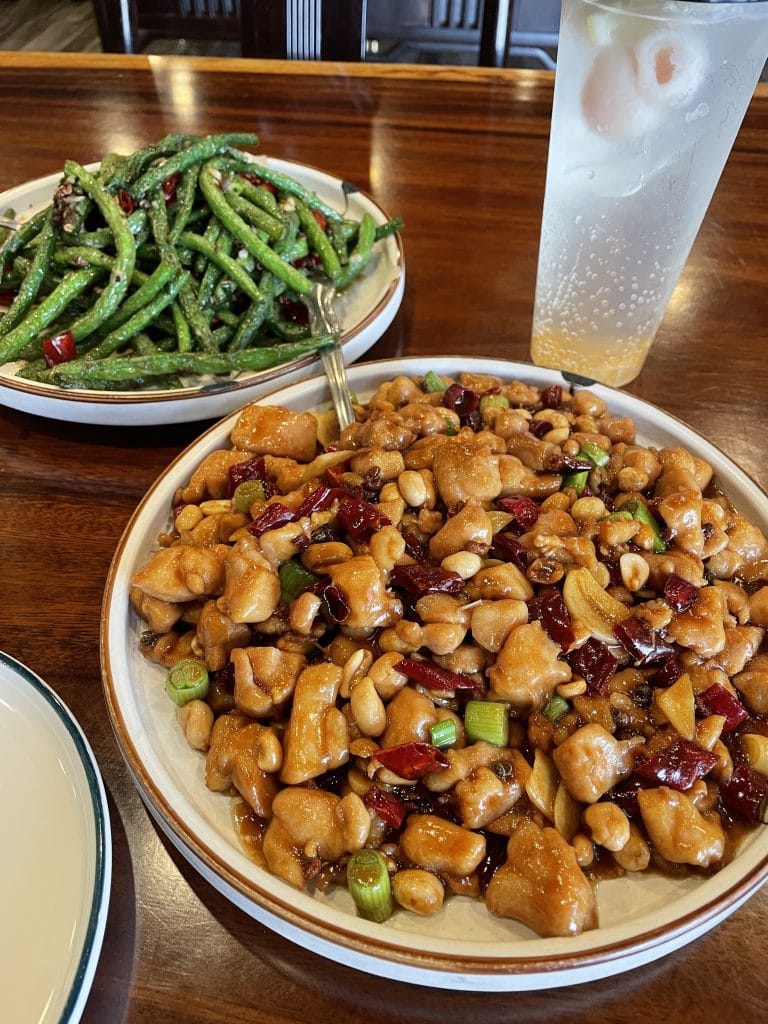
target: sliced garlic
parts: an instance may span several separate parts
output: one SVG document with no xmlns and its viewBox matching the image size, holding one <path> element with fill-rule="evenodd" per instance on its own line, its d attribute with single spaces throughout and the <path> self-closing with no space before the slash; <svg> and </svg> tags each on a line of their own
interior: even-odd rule
<svg viewBox="0 0 768 1024">
<path fill-rule="evenodd" d="M 616 644 L 613 626 L 628 617 L 630 613 L 627 607 L 607 593 L 595 579 L 589 569 L 583 567 L 571 571 L 567 574 L 563 587 L 563 598 L 572 619 L 587 630 L 598 639 L 608 644 Z"/>
<path fill-rule="evenodd" d="M 688 674 L 684 673 L 669 687 L 656 691 L 655 698 L 656 705 L 676 731 L 686 740 L 693 741 L 696 735 L 695 702 L 691 680 Z"/>
</svg>

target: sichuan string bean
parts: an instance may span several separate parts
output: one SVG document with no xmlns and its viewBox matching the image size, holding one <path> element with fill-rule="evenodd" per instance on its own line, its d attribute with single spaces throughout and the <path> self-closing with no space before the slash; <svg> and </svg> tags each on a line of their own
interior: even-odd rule
<svg viewBox="0 0 768 1024">
<path fill-rule="evenodd" d="M 178 375 L 229 375 L 268 368 L 318 350 L 327 340 L 312 336 L 298 300 L 312 289 L 308 274 L 323 273 L 341 290 L 351 285 L 370 263 L 375 243 L 403 227 L 400 218 L 377 225 L 367 212 L 359 221 L 333 208 L 290 176 L 258 163 L 240 146 L 255 148 L 260 140 L 250 133 L 226 133 L 201 137 L 174 133 L 127 156 L 108 153 L 95 173 L 70 159 L 50 204 L 0 242 L 0 290 L 12 294 L 7 310 L 0 310 L 0 365 L 19 361 L 18 375 L 71 388 L 110 389 L 180 386 Z"/>
</svg>

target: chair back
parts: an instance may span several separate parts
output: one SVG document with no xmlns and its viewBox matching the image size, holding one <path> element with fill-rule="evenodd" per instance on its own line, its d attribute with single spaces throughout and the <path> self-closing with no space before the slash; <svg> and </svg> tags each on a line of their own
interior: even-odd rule
<svg viewBox="0 0 768 1024">
<path fill-rule="evenodd" d="M 319 60 L 359 61 L 365 59 L 366 23 L 366 0 L 240 0 L 242 53 L 244 57 Z"/>
</svg>

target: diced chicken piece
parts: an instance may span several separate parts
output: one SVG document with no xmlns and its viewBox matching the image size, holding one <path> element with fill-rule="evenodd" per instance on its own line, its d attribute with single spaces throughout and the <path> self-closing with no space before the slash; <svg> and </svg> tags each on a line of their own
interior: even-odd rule
<svg viewBox="0 0 768 1024">
<path fill-rule="evenodd" d="M 244 407 L 234 426 L 230 438 L 234 447 L 251 453 L 287 457 L 306 464 L 314 458 L 317 446 L 317 418 L 312 412 L 298 413 L 280 406 L 260 405 L 255 403 Z"/>
<path fill-rule="evenodd" d="M 285 755 L 280 780 L 289 785 L 296 785 L 318 776 L 347 762 L 349 758 L 349 732 L 346 717 L 335 705 L 342 677 L 342 669 L 326 662 L 307 667 L 300 675 L 296 684 L 290 718 L 284 741 Z"/>
<path fill-rule="evenodd" d="M 181 605 L 169 603 L 150 596 L 137 587 L 133 586 L 129 590 L 129 600 L 136 613 L 146 622 L 150 630 L 157 633 L 167 633 L 182 616 L 183 609 Z"/>
<path fill-rule="evenodd" d="M 372 410 L 382 409 L 386 410 L 428 398 L 427 394 L 422 390 L 414 380 L 404 375 L 400 375 L 383 383 L 369 401 L 368 408 Z"/>
<path fill-rule="evenodd" d="M 662 472 L 656 487 L 656 495 L 662 497 L 682 488 L 692 488 L 703 492 L 711 481 L 713 470 L 709 463 L 680 447 L 671 447 L 660 450 L 657 455 L 662 467 Z"/>
<path fill-rule="evenodd" d="M 726 598 L 721 590 L 713 586 L 701 588 L 698 594 L 695 603 L 687 610 L 675 615 L 667 628 L 667 638 L 693 651 L 701 657 L 709 659 L 717 655 L 725 646 L 725 637 L 724 620 L 727 614 Z"/>
<path fill-rule="evenodd" d="M 665 580 L 670 574 L 675 574 L 701 589 L 705 584 L 704 569 L 702 560 L 686 552 L 678 550 L 670 550 L 663 553 L 643 552 L 643 556 L 649 567 L 650 572 L 648 585 L 658 592 L 662 592 Z"/>
<path fill-rule="evenodd" d="M 282 706 L 292 695 L 299 676 L 306 666 L 306 659 L 302 654 L 284 651 L 268 646 L 256 647 L 243 647 L 233 650 L 231 656 L 235 677 L 234 698 L 236 706 L 243 712 L 257 718 L 269 716 Z"/>
<path fill-rule="evenodd" d="M 349 793 L 343 797 L 316 788 L 290 787 L 280 791 L 273 800 L 272 809 L 274 815 L 264 836 L 263 851 L 269 870 L 300 890 L 305 885 L 305 866 L 317 859 L 333 863 L 346 854 L 350 854 L 362 849 L 368 839 L 371 820 L 370 815 L 361 798 L 356 793 Z"/>
<path fill-rule="evenodd" d="M 552 757 L 563 781 L 572 797 L 581 803 L 594 804 L 618 782 L 630 774 L 633 766 L 633 751 L 645 741 L 639 736 L 620 742 L 601 725 L 591 724 L 579 728 L 553 750 Z"/>
<path fill-rule="evenodd" d="M 485 510 L 474 501 L 469 501 L 454 516 L 450 517 L 441 529 L 431 537 L 429 544 L 430 555 L 438 562 L 449 556 L 458 552 L 466 551 L 483 556 L 487 553 L 493 538 L 493 530 L 491 521 Z"/>
<path fill-rule="evenodd" d="M 182 603 L 204 596 L 220 593 L 224 584 L 225 574 L 225 561 L 231 549 L 223 544 L 212 548 L 202 548 L 177 544 L 157 551 L 131 578 L 131 584 L 150 596 L 168 603 Z"/>
<path fill-rule="evenodd" d="M 491 766 L 499 762 L 508 762 L 525 783 L 530 772 L 530 768 L 520 752 L 511 748 L 502 748 L 484 741 L 479 741 L 460 749 L 450 749 L 445 752 L 448 762 L 448 767 L 424 777 L 424 783 L 431 791 L 441 793 L 447 792 L 457 784 L 473 775 L 479 768 Z"/>
<path fill-rule="evenodd" d="M 214 671 L 222 669 L 228 660 L 230 651 L 241 647 L 250 640 L 250 629 L 247 625 L 234 622 L 219 609 L 216 601 L 210 599 L 204 605 L 200 613 L 196 631 L 198 640 L 202 647 L 204 656 L 208 669 Z"/>
<path fill-rule="evenodd" d="M 749 618 L 752 623 L 764 627 L 768 627 L 768 586 L 763 586 L 752 594 L 749 598 Z"/>
<path fill-rule="evenodd" d="M 231 776 L 232 784 L 258 817 L 268 820 L 272 815 L 272 803 L 279 789 L 276 773 L 282 764 L 282 751 L 280 742 L 272 729 L 258 723 L 252 722 L 233 733 L 227 745 L 225 759 Z"/>
<path fill-rule="evenodd" d="M 703 557 L 705 540 L 701 527 L 702 496 L 700 491 L 686 488 L 671 493 L 658 502 L 657 510 L 676 546 L 698 557 Z"/>
<path fill-rule="evenodd" d="M 768 550 L 768 543 L 764 535 L 758 527 L 750 522 L 740 513 L 732 509 L 729 513 L 729 520 L 727 530 L 729 538 L 729 549 L 736 552 L 745 564 L 756 560 L 765 557 Z"/>
<path fill-rule="evenodd" d="M 750 664 L 733 678 L 733 682 L 750 710 L 757 714 L 768 714 L 768 655 L 760 654 L 754 658 Z"/>
<path fill-rule="evenodd" d="M 526 711 L 540 708 L 558 684 L 571 680 L 571 667 L 564 661 L 559 659 L 560 648 L 547 634 L 538 620 L 518 626 L 509 633 L 494 665 L 487 670 L 493 692 L 489 698 L 509 702 L 515 710 Z"/>
<path fill-rule="evenodd" d="M 328 567 L 328 573 L 333 584 L 338 587 L 350 608 L 350 615 L 344 623 L 344 630 L 371 631 L 377 628 L 391 625 L 403 616 L 402 602 L 391 594 L 386 588 L 386 577 L 371 555 L 359 555 L 340 563 Z"/>
<path fill-rule="evenodd" d="M 725 672 L 731 678 L 740 673 L 756 654 L 762 642 L 765 632 L 762 627 L 745 625 L 738 626 L 725 628 L 725 642 L 723 648 L 712 660 L 711 664 Z"/>
<path fill-rule="evenodd" d="M 462 824 L 469 829 L 482 829 L 512 809 L 524 792 L 524 782 L 512 773 L 502 778 L 490 767 L 480 767 L 467 779 L 457 784 L 455 790 L 456 802 Z"/>
<path fill-rule="evenodd" d="M 504 496 L 514 495 L 542 499 L 560 490 L 562 483 L 562 476 L 555 473 L 536 472 L 527 467 L 517 456 L 507 454 L 498 456 L 498 464 L 500 483 L 500 494 Z"/>
<path fill-rule="evenodd" d="M 473 597 L 488 601 L 494 601 L 502 599 L 512 599 L 525 602 L 533 596 L 534 592 L 533 586 L 522 571 L 511 562 L 491 566 L 478 572 L 471 582 L 470 587 Z"/>
<path fill-rule="evenodd" d="M 502 486 L 499 471 L 499 457 L 488 448 L 467 442 L 440 445 L 435 451 L 432 467 L 436 486 L 443 501 L 449 509 L 453 509 L 472 500 L 487 507 L 501 492 Z"/>
<path fill-rule="evenodd" d="M 216 792 L 225 792 L 231 787 L 231 770 L 232 764 L 230 742 L 235 733 L 250 723 L 251 719 L 239 712 L 234 711 L 219 716 L 215 721 L 212 727 L 209 746 L 206 758 L 205 773 L 205 783 L 207 788 Z"/>
<path fill-rule="evenodd" d="M 221 611 L 237 623 L 260 623 L 269 618 L 278 606 L 280 595 L 280 584 L 278 576 L 273 567 L 260 550 L 258 539 L 249 535 L 240 539 L 230 550 L 225 564 L 226 576 L 224 592 L 217 603 Z"/>
<path fill-rule="evenodd" d="M 402 419 L 395 411 L 372 415 L 370 419 L 362 423 L 352 423 L 341 432 L 339 442 L 343 448 L 355 449 L 368 448 L 376 448 L 386 450 L 404 450 L 413 443 L 417 435 Z"/>
<path fill-rule="evenodd" d="M 251 453 L 235 449 L 211 452 L 194 471 L 188 484 L 177 491 L 174 497 L 174 506 L 187 503 L 198 504 L 206 498 L 219 500 L 229 495 L 230 476 L 229 470 L 232 466 L 248 461 L 253 457 Z"/>
<path fill-rule="evenodd" d="M 516 433 L 507 439 L 507 453 L 519 459 L 527 468 L 540 472 L 556 472 L 562 464 L 563 454 L 560 446 L 540 439 L 529 433 Z"/>
<path fill-rule="evenodd" d="M 444 407 L 437 408 L 423 402 L 419 402 L 400 407 L 397 412 L 400 419 L 405 426 L 418 437 L 424 437 L 444 434 L 449 424 L 455 431 L 459 426 L 459 419 L 456 413 Z"/>
<path fill-rule="evenodd" d="M 725 849 L 725 837 L 719 816 L 714 811 L 702 815 L 686 794 L 663 786 L 656 788 L 638 791 L 638 804 L 645 827 L 652 843 L 661 855 L 670 862 L 687 864 L 705 868 L 721 860 Z"/>
<path fill-rule="evenodd" d="M 486 905 L 492 913 L 518 920 L 541 936 L 559 936 L 575 935 L 598 926 L 596 899 L 593 890 L 578 864 L 574 850 L 554 828 L 541 828 L 531 821 L 523 819 L 508 840 L 506 862 L 494 873 L 486 892 Z"/>
<path fill-rule="evenodd" d="M 404 687 L 386 704 L 386 727 L 380 741 L 382 749 L 413 741 L 426 742 L 429 738 L 429 727 L 437 721 L 437 712 L 434 704 L 428 696 L 410 687 Z"/>
<path fill-rule="evenodd" d="M 408 817 L 406 826 L 400 838 L 400 848 L 407 860 L 418 867 L 443 875 L 459 878 L 467 876 L 477 869 L 486 851 L 486 842 L 483 836 L 445 819 L 432 815 L 413 814 Z"/>
</svg>

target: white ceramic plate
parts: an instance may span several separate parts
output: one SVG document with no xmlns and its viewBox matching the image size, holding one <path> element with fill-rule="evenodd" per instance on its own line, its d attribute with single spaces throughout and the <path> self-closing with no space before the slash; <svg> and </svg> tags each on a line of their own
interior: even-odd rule
<svg viewBox="0 0 768 1024">
<path fill-rule="evenodd" d="M 468 990 L 519 990 L 566 985 L 616 974 L 655 959 L 695 939 L 730 914 L 760 886 L 768 873 L 768 828 L 754 832 L 732 863 L 710 879 L 673 879 L 652 873 L 600 882 L 598 897 L 601 928 L 572 938 L 540 938 L 518 923 L 491 916 L 481 902 L 453 896 L 438 915 L 427 920 L 402 912 L 381 926 L 357 918 L 346 890 L 315 898 L 298 892 L 253 864 L 241 851 L 231 826 L 229 800 L 204 789 L 202 757 L 187 746 L 161 682 L 163 670 L 145 661 L 138 651 L 139 622 L 128 605 L 128 581 L 132 572 L 146 561 L 159 532 L 168 528 L 172 496 L 209 452 L 228 446 L 228 437 L 236 418 L 235 413 L 206 432 L 174 462 L 149 491 L 130 522 L 116 552 L 106 588 L 102 618 L 102 667 L 107 700 L 117 739 L 148 808 L 177 848 L 211 883 L 247 913 L 307 948 L 365 971 L 409 982 Z M 748 517 L 768 532 L 768 498 L 725 456 L 688 427 L 654 407 L 623 392 L 595 384 L 615 415 L 634 417 L 640 438 L 662 445 L 681 444 L 710 462 L 724 491 Z M 562 381 L 556 371 L 497 360 L 448 357 L 381 361 L 350 368 L 351 387 L 365 400 L 380 383 L 399 374 L 423 374 L 428 369 L 451 375 L 466 370 L 525 380 L 543 386 Z M 274 392 L 266 401 L 304 410 L 328 406 L 325 380 L 317 378 Z"/>
<path fill-rule="evenodd" d="M 4 823 L 0 854 L 0 988 L 1 1018 L 8 1024 L 75 1024 L 80 1019 L 93 979 L 102 944 L 108 908 L 111 876 L 111 845 L 108 808 L 102 779 L 89 744 L 69 710 L 40 678 L 16 660 L 0 652 L 0 819 Z"/>
<path fill-rule="evenodd" d="M 265 371 L 240 373 L 235 379 L 198 378 L 182 389 L 123 392 L 74 391 L 26 380 L 13 375 L 20 363 L 9 363 L 0 368 L 0 404 L 35 414 L 71 422 L 125 426 L 151 425 L 218 418 L 282 384 L 303 379 L 318 371 L 318 357 L 308 356 Z M 340 319 L 345 360 L 349 365 L 367 351 L 382 335 L 394 319 L 402 300 L 405 284 L 405 263 L 399 234 L 378 242 L 367 271 L 334 304 Z M 368 211 L 378 226 L 390 218 L 366 193 L 311 166 L 259 155 L 255 159 L 298 180 L 334 208 L 358 220 Z M 0 194 L 0 215 L 10 208 L 22 221 L 49 202 L 62 176 L 58 173 L 34 180 Z"/>
</svg>

